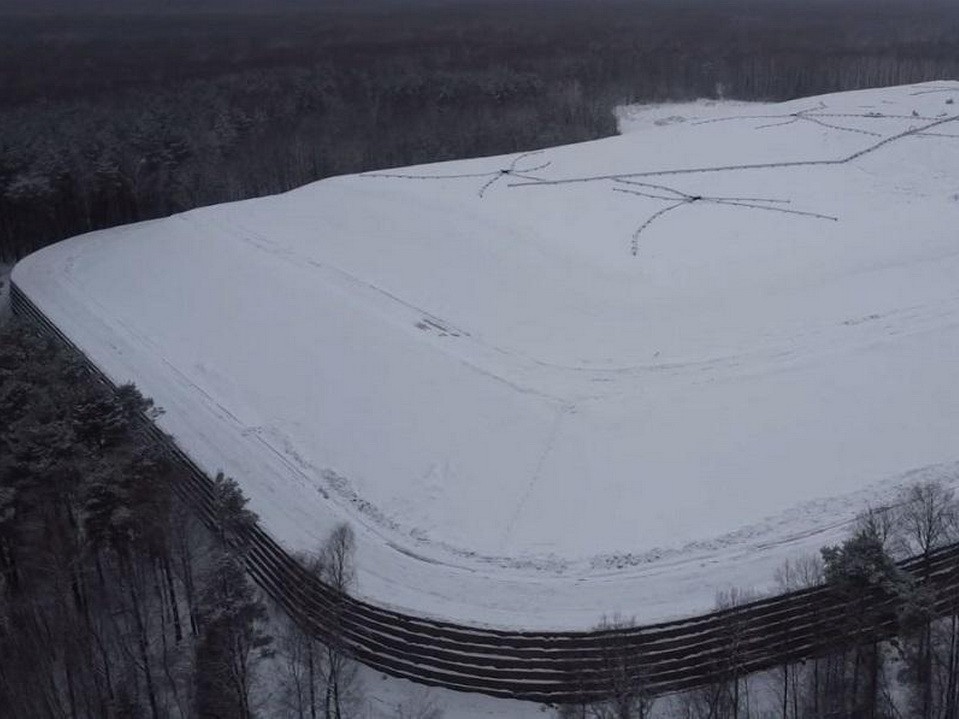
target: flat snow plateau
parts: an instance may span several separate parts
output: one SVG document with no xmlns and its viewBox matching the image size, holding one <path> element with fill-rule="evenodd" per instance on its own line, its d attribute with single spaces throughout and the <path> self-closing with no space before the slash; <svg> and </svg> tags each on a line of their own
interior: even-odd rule
<svg viewBox="0 0 959 719">
<path fill-rule="evenodd" d="M 327 179 L 279 196 L 216 206 L 78 237 L 40 251 L 15 266 L 13 280 L 116 381 L 133 381 L 166 410 L 159 422 L 202 467 L 236 476 L 269 532 L 291 549 L 313 549 L 336 522 L 350 521 L 358 532 L 358 596 L 413 612 L 478 624 L 530 628 L 585 628 L 614 613 L 645 622 L 708 610 L 717 590 L 731 585 L 767 589 L 781 561 L 838 540 L 857 510 L 888 501 L 902 483 L 918 478 L 959 479 L 959 81 L 827 95 L 775 105 L 685 105 L 634 120 L 624 136 L 519 155 L 458 161 Z"/>
</svg>

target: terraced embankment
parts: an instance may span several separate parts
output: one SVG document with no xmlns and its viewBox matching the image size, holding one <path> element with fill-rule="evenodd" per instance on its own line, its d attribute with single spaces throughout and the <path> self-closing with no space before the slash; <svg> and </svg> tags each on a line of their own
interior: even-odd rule
<svg viewBox="0 0 959 719">
<path fill-rule="evenodd" d="M 337 593 L 306 573 L 284 550 L 257 526 L 246 537 L 245 561 L 249 573 L 264 590 L 318 636 L 335 639 L 360 662 L 388 674 L 426 684 L 508 698 L 556 703 L 603 695 L 610 680 L 610 665 L 628 666 L 654 694 L 670 693 L 820 655 L 843 642 L 864 642 L 892 635 L 897 627 L 895 600 L 876 594 L 852 605 L 829 586 L 794 592 L 683 620 L 624 629 L 586 632 L 529 632 L 486 629 L 419 617 L 380 607 Z M 959 610 L 959 544 L 938 549 L 929 556 L 906 560 L 900 565 L 932 589 L 934 611 L 942 616 Z M 196 509 L 205 521 L 212 522 L 212 481 L 157 427 L 145 419 L 143 429 L 163 446 L 182 470 L 183 481 L 176 488 Z M 84 356 L 15 284 L 11 286 L 12 311 Z M 91 375 L 108 386 L 114 386 L 96 366 L 86 360 Z"/>
</svg>

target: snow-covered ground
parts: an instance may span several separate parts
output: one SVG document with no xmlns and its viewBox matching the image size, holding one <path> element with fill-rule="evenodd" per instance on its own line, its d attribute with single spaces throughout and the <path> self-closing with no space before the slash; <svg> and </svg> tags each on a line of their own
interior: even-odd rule
<svg viewBox="0 0 959 719">
<path fill-rule="evenodd" d="M 362 698 L 353 715 L 365 719 L 395 719 L 399 717 L 428 717 L 429 708 L 441 713 L 444 719 L 495 719 L 506 717 L 513 719 L 552 719 L 557 714 L 545 706 L 530 702 L 494 698 L 478 694 L 425 687 L 405 680 L 389 677 L 361 667 L 359 685 Z"/>
<path fill-rule="evenodd" d="M 404 680 L 392 678 L 361 668 L 359 685 L 362 699 L 352 715 L 362 719 L 395 719 L 399 717 L 429 717 L 425 710 L 432 708 L 441 713 L 442 719 L 486 719 L 490 718 L 529 719 L 559 719 L 555 708 L 528 702 L 492 698 L 476 694 L 423 687 Z M 749 678 L 749 699 L 750 715 L 758 717 L 776 717 L 780 715 L 782 677 L 780 672 L 754 673 Z M 653 703 L 648 719 L 671 719 L 688 715 L 681 695 L 658 697 Z M 891 657 L 891 663 L 895 664 L 895 657 Z"/>
<path fill-rule="evenodd" d="M 653 104 L 635 104 L 620 106 L 615 111 L 618 129 L 621 134 L 628 134 L 633 132 L 689 122 L 695 123 L 714 118 L 726 117 L 732 114 L 761 114 L 776 106 L 763 103 L 732 100 L 700 99 L 694 101 L 657 103 Z"/>
<path fill-rule="evenodd" d="M 290 548 L 313 548 L 337 521 L 350 521 L 358 531 L 359 595 L 383 604 L 459 621 L 513 627 L 589 627 L 611 613 L 650 622 L 709 609 L 718 588 L 765 588 L 782 560 L 838 539 L 851 517 L 869 503 L 882 503 L 911 478 L 959 478 L 959 82 L 941 82 L 799 100 L 777 105 L 682 105 L 649 116 L 633 109 L 630 131 L 619 137 L 516 156 L 476 159 L 329 179 L 274 197 L 206 208 L 160 220 L 84 235 L 38 252 L 16 266 L 13 277 L 49 316 L 114 379 L 134 381 L 167 411 L 160 422 L 202 466 L 236 476 L 270 533 Z"/>
</svg>

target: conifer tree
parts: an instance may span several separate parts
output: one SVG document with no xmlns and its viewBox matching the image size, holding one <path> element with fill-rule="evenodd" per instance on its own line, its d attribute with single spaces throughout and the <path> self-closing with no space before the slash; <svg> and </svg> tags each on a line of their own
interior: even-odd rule
<svg viewBox="0 0 959 719">
<path fill-rule="evenodd" d="M 200 620 L 202 628 L 197 647 L 195 674 L 197 714 L 201 717 L 213 719 L 247 719 L 252 716 L 251 693 L 256 681 L 256 668 L 259 661 L 270 655 L 272 639 L 265 630 L 266 610 L 248 581 L 239 560 L 232 552 L 219 548 L 213 553 L 210 569 L 204 580 L 200 596 Z"/>
</svg>

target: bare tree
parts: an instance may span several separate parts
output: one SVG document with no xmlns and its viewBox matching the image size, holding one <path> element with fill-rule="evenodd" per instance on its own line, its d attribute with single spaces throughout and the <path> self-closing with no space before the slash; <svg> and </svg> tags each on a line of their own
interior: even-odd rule
<svg viewBox="0 0 959 719">
<path fill-rule="evenodd" d="M 572 679 L 572 683 L 581 685 L 591 695 L 599 694 L 602 698 L 573 705 L 565 705 L 559 708 L 560 719 L 646 719 L 650 716 L 656 698 L 650 690 L 643 664 L 643 657 L 635 641 L 635 636 L 630 636 L 629 631 L 635 627 L 635 622 L 615 617 L 603 619 L 595 630 L 603 635 L 599 660 L 594 669 Z"/>
<path fill-rule="evenodd" d="M 820 658 L 811 659 L 811 666 L 805 662 L 792 664 L 784 663 L 780 670 L 781 677 L 780 690 L 780 708 L 783 719 L 787 719 L 791 716 L 796 719 L 809 712 L 818 717 L 820 675 L 821 671 Z M 781 592 L 791 592 L 821 585 L 824 580 L 824 569 L 821 557 L 816 555 L 803 555 L 797 558 L 788 559 L 776 570 L 775 579 L 777 586 Z M 812 705 L 806 706 L 811 697 Z"/>
<path fill-rule="evenodd" d="M 299 719 L 317 719 L 321 710 L 320 701 L 327 678 L 325 668 L 326 648 L 308 625 L 292 614 L 285 613 L 280 621 L 279 651 L 283 659 L 281 684 L 282 700 L 291 714 Z M 319 557 L 304 555 L 295 557 L 301 565 L 314 578 L 323 579 L 323 566 Z"/>
<path fill-rule="evenodd" d="M 925 588 L 909 606 L 909 615 L 902 631 L 901 653 L 905 664 L 903 678 L 910 691 L 911 710 L 921 717 L 938 717 L 950 709 L 950 693 L 949 667 L 955 664 L 955 640 L 949 631 L 936 633 L 932 607 L 936 598 Z M 908 554 L 921 556 L 923 560 L 919 570 L 920 578 L 928 581 L 931 568 L 929 564 L 930 555 L 936 548 L 955 539 L 959 514 L 959 505 L 953 491 L 939 482 L 931 481 L 910 485 L 901 491 L 896 510 L 897 540 Z M 950 630 L 955 624 L 955 617 L 949 623 Z"/>
<path fill-rule="evenodd" d="M 908 486 L 901 491 L 895 513 L 896 537 L 909 554 L 927 556 L 936 548 L 954 540 L 959 529 L 959 501 L 956 500 L 954 491 L 937 481 L 927 481 Z"/>
<path fill-rule="evenodd" d="M 350 525 L 343 523 L 332 531 L 323 548 L 319 561 L 322 578 L 333 591 L 333 600 L 329 618 L 331 630 L 326 643 L 325 662 L 326 686 L 324 707 L 326 719 L 343 719 L 346 710 L 357 701 L 358 685 L 358 675 L 356 666 L 342 637 L 343 615 L 346 607 L 347 593 L 355 580 L 355 537 Z"/>
</svg>

